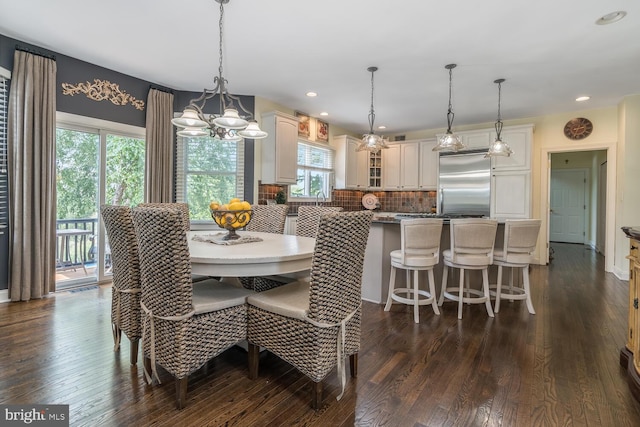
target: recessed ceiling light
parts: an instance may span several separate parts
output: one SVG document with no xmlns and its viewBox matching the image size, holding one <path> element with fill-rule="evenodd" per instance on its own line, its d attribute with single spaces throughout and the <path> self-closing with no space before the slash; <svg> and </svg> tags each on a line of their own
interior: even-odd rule
<svg viewBox="0 0 640 427">
<path fill-rule="evenodd" d="M 330 114 L 327 112 L 321 112 L 320 115 L 323 116 L 327 116 Z"/>
<path fill-rule="evenodd" d="M 387 128 L 385 127 L 387 126 L 382 125 L 378 126 L 379 131 L 380 130 L 383 130 Z"/>
<path fill-rule="evenodd" d="M 626 16 L 626 12 L 624 11 L 617 11 L 605 15 L 599 18 L 595 23 L 598 25 L 605 25 L 613 23 L 618 21 L 622 19 Z"/>
<path fill-rule="evenodd" d="M 317 95 L 317 93 L 312 91 L 310 91 L 306 93 L 306 96 L 311 97 L 316 97 Z"/>
<path fill-rule="evenodd" d="M 590 96 L 581 96 L 577 98 L 576 99 L 577 102 L 581 102 L 586 101 L 590 99 Z"/>
</svg>

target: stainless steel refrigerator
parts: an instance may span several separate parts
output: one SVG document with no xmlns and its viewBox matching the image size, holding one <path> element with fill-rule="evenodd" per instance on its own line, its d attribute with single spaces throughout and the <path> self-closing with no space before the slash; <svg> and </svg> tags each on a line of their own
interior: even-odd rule
<svg viewBox="0 0 640 427">
<path fill-rule="evenodd" d="M 438 197 L 440 214 L 452 216 L 490 216 L 491 184 L 490 180 L 491 164 L 491 159 L 485 157 L 487 150 L 471 150 L 466 152 L 448 153 L 440 153 L 439 160 L 439 178 L 438 182 L 439 192 Z"/>
</svg>

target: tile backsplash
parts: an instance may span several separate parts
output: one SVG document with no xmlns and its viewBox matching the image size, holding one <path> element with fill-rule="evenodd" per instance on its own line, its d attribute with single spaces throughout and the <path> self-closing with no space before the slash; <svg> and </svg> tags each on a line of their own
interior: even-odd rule
<svg viewBox="0 0 640 427">
<path fill-rule="evenodd" d="M 330 202 L 324 204 L 328 206 L 341 206 L 348 211 L 355 211 L 364 209 L 361 202 L 363 196 L 368 193 L 373 193 L 378 199 L 380 204 L 380 208 L 375 210 L 387 212 L 430 212 L 436 208 L 437 198 L 436 200 L 437 193 L 434 191 L 370 191 L 348 190 L 333 190 Z M 275 199 L 277 194 L 281 189 L 287 192 L 288 190 L 287 186 L 259 184 L 258 195 L 258 204 L 266 204 L 268 200 Z M 298 206 L 305 205 L 315 205 L 315 202 L 288 202 L 290 209 L 290 213 L 296 213 Z"/>
</svg>

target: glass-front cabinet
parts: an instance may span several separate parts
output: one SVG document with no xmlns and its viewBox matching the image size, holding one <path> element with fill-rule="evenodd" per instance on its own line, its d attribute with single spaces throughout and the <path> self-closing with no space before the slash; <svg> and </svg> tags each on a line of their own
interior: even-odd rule
<svg viewBox="0 0 640 427">
<path fill-rule="evenodd" d="M 378 189 L 382 187 L 382 155 L 381 151 L 376 153 L 370 153 L 369 158 L 369 188 L 374 189 Z"/>
</svg>

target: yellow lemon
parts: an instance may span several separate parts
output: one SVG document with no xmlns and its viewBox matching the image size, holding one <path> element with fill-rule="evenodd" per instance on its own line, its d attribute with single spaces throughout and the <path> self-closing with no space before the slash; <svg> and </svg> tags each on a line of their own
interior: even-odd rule
<svg viewBox="0 0 640 427">
<path fill-rule="evenodd" d="M 209 207 L 211 210 L 215 210 L 219 209 L 220 204 L 216 201 L 211 201 Z"/>
<path fill-rule="evenodd" d="M 242 210 L 243 208 L 243 206 L 242 202 L 238 201 L 239 202 L 233 202 L 228 205 L 229 210 L 237 211 L 238 210 Z"/>
<path fill-rule="evenodd" d="M 240 202 L 242 201 L 238 198 L 232 198 L 229 202 L 229 204 L 236 203 L 236 202 Z"/>
<path fill-rule="evenodd" d="M 246 210 L 250 210 L 251 208 L 251 204 L 249 202 L 245 201 L 243 201 L 242 203 L 241 201 L 242 207 L 242 209 Z"/>
</svg>

